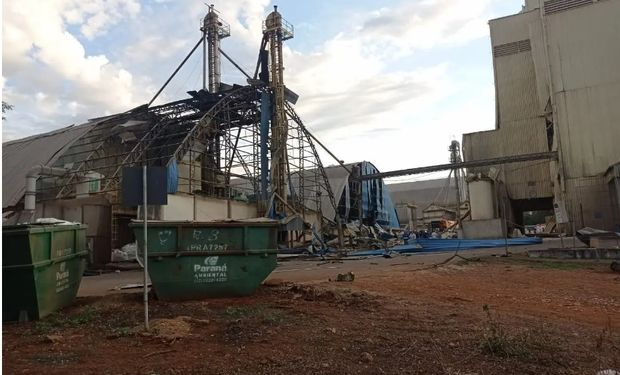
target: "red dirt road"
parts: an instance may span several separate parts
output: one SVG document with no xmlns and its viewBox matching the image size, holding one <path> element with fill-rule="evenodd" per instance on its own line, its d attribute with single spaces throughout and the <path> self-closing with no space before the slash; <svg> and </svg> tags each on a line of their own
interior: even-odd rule
<svg viewBox="0 0 620 375">
<path fill-rule="evenodd" d="M 313 282 L 262 287 L 253 297 L 170 303 L 152 301 L 151 314 L 159 330 L 145 335 L 140 331 L 141 297 L 138 293 L 96 297 L 80 298 L 77 305 L 40 322 L 3 325 L 3 371 L 10 374 L 410 374 L 596 374 L 599 370 L 620 368 L 620 275 L 611 273 L 605 263 L 548 262 L 517 256 L 509 258 L 484 258 L 480 261 L 454 264 L 426 270 L 415 270 L 419 265 L 400 265 L 395 260 L 384 267 L 371 260 L 351 283 L 327 282 L 322 276 Z M 349 267 L 346 262 L 334 269 L 319 267 L 337 273 Z"/>
</svg>

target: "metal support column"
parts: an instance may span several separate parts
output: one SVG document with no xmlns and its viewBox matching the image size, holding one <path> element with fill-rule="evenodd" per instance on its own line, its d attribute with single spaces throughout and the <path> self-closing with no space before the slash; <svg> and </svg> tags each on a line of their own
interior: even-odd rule
<svg viewBox="0 0 620 375">
<path fill-rule="evenodd" d="M 263 31 L 268 41 L 270 57 L 269 65 L 270 75 L 270 86 L 273 98 L 272 103 L 271 140 L 271 193 L 281 197 L 274 202 L 276 214 L 285 214 L 286 210 L 288 193 L 287 181 L 288 169 L 287 152 L 288 122 L 286 112 L 284 95 L 285 95 L 283 76 L 283 41 L 293 37 L 292 27 L 286 23 L 277 11 L 277 6 L 274 6 L 274 11 L 269 14 L 265 22 Z"/>
</svg>

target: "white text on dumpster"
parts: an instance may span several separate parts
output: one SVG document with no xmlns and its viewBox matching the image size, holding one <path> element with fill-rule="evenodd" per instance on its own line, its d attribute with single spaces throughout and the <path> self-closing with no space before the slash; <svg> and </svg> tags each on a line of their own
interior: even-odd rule
<svg viewBox="0 0 620 375">
<path fill-rule="evenodd" d="M 70 275 L 69 270 L 66 269 L 66 262 L 63 262 L 59 264 L 59 269 L 56 273 L 56 293 L 59 293 L 69 288 L 69 279 Z"/>
<path fill-rule="evenodd" d="M 194 273 L 194 283 L 215 283 L 226 282 L 228 279 L 227 264 L 217 265 L 219 257 L 215 256 L 212 257 L 206 257 L 203 264 L 195 264 L 193 269 Z"/>
<path fill-rule="evenodd" d="M 192 243 L 187 245 L 186 250 L 191 251 L 200 251 L 215 252 L 226 251 L 228 248 L 228 244 L 213 243 L 218 240 L 220 232 L 217 230 L 207 231 L 203 232 L 202 230 L 194 230 L 192 234 L 192 241 L 199 241 L 196 243 Z"/>
</svg>

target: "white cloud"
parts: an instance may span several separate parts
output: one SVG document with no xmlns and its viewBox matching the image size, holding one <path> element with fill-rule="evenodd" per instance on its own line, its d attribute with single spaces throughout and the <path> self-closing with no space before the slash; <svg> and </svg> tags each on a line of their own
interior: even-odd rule
<svg viewBox="0 0 620 375">
<path fill-rule="evenodd" d="M 359 27 L 358 32 L 365 42 L 376 44 L 376 52 L 404 54 L 408 53 L 417 48 L 427 49 L 440 45 L 463 43 L 488 34 L 487 19 L 488 8 L 492 0 L 424 0 L 420 1 L 403 2 L 400 6 L 389 8 L 383 8 L 373 14 Z"/>
<path fill-rule="evenodd" d="M 455 78 L 452 63 L 393 67 L 396 59 L 413 55 L 420 50 L 463 44 L 487 34 L 488 0 L 427 0 L 414 2 L 403 0 L 399 6 L 343 17 L 343 31 L 310 51 L 285 49 L 286 83 L 301 96 L 297 108 L 305 123 L 337 154 L 348 161 L 364 159 L 372 161 L 382 170 L 441 161 L 450 138 L 487 120 L 492 124 L 492 92 L 453 106 L 449 98 L 463 91 L 463 86 Z M 8 79 L 2 95 L 17 107 L 3 128 L 4 136 L 13 138 L 56 128 L 91 117 L 126 110 L 147 101 L 198 39 L 200 18 L 207 12 L 203 1 L 158 1 L 140 4 L 137 0 L 57 0 L 51 1 L 9 0 L 4 2 L 3 47 L 4 78 Z M 222 48 L 247 70 L 253 70 L 262 33 L 262 20 L 269 11 L 269 0 L 220 0 L 214 2 L 223 19 L 230 23 L 232 37 L 223 41 Z M 191 75 L 187 66 L 164 93 L 161 100 L 179 99 L 174 94 L 200 86 L 200 68 Z M 123 29 L 122 38 L 104 49 L 105 53 L 92 53 L 89 48 L 97 44 L 100 37 L 113 32 L 112 28 Z M 234 68 L 224 62 L 224 81 L 244 82 Z M 416 154 L 416 159 L 398 158 L 404 149 Z M 195 60 L 187 64 L 201 66 Z"/>
<path fill-rule="evenodd" d="M 62 16 L 69 23 L 81 25 L 80 30 L 83 36 L 89 39 L 92 39 L 106 32 L 107 28 L 115 24 L 126 17 L 135 17 L 140 11 L 140 4 L 138 0 L 74 0 L 72 1 L 65 1 L 65 5 L 62 9 Z"/>
<path fill-rule="evenodd" d="M 474 113 L 466 106 L 451 104 L 449 99 L 457 95 L 463 95 L 463 87 L 452 72 L 454 65 L 449 63 L 393 68 L 396 58 L 415 54 L 417 50 L 464 43 L 488 34 L 486 23 L 488 0 L 439 0 L 435 1 L 405 2 L 395 8 L 385 8 L 357 17 L 357 23 L 325 43 L 314 53 L 303 53 L 287 49 L 285 59 L 287 86 L 301 95 L 296 109 L 308 127 L 337 155 L 349 162 L 363 159 L 373 161 L 380 169 L 404 168 L 422 160 L 430 164 L 440 162 L 446 148 L 452 138 L 459 139 L 463 130 L 492 124 L 493 95 L 485 96 L 489 106 L 475 100 L 478 110 Z M 416 161 L 402 157 L 403 151 L 414 149 L 418 157 Z M 449 122 L 446 110 L 454 115 Z M 434 110 L 442 116 L 432 115 Z M 488 112 L 492 117 L 482 115 Z"/>
<path fill-rule="evenodd" d="M 105 54 L 88 54 L 80 40 L 68 30 L 69 24 L 81 24 L 80 30 L 85 37 L 91 38 L 101 34 L 124 18 L 135 16 L 141 7 L 135 0 L 125 1 L 112 1 L 94 0 L 88 1 L 66 0 L 50 1 L 15 0 L 4 2 L 3 45 L 3 78 L 7 79 L 2 96 L 15 105 L 15 111 L 11 115 L 12 120 L 7 122 L 3 128 L 5 136 L 28 135 L 28 129 L 40 131 L 62 126 L 73 117 L 85 118 L 99 116 L 102 112 L 126 110 L 145 100 L 145 93 L 134 86 L 132 74 L 117 63 L 112 63 Z M 26 121 L 35 123 L 22 124 Z"/>
</svg>

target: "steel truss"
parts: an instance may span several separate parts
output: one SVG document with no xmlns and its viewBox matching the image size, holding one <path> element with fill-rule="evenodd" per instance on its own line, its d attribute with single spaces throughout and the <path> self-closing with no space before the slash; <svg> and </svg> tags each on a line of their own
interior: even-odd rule
<svg viewBox="0 0 620 375">
<path fill-rule="evenodd" d="M 91 172 L 102 174 L 99 193 L 107 193 L 114 204 L 119 204 L 119 193 L 123 167 L 144 165 L 172 167 L 175 163 L 179 172 L 179 192 L 254 202 L 265 212 L 267 203 L 262 197 L 271 197 L 271 192 L 261 193 L 260 126 L 260 94 L 270 89 L 263 86 L 236 86 L 229 91 L 213 94 L 204 91 L 192 92 L 192 98 L 149 108 L 143 106 L 129 112 L 110 117 L 95 123 L 90 131 L 75 142 L 57 161 L 54 166 L 69 168 L 65 177 L 40 177 L 38 187 L 39 197 L 44 200 L 74 197 L 77 185 L 84 182 L 84 174 Z M 288 194 L 285 200 L 290 209 L 304 218 L 308 212 L 320 213 L 323 201 L 335 207 L 333 194 L 310 134 L 292 107 L 287 103 L 286 108 L 287 138 L 286 173 Z"/>
</svg>

